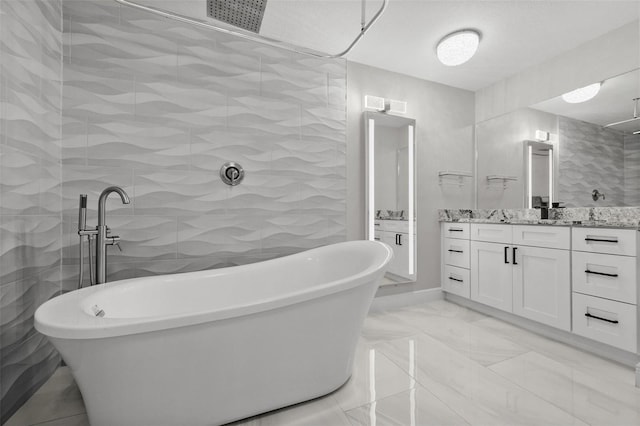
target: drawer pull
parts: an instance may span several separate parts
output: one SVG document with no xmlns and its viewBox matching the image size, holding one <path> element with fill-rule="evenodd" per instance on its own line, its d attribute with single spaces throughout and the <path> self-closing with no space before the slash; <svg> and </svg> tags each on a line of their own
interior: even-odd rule
<svg viewBox="0 0 640 426">
<path fill-rule="evenodd" d="M 374 237 L 375 242 L 376 241 L 380 241 L 380 238 L 376 237 Z"/>
<path fill-rule="evenodd" d="M 601 242 L 614 243 L 618 243 L 618 239 L 617 238 L 611 239 L 602 239 L 586 237 L 584 241 Z"/>
<path fill-rule="evenodd" d="M 599 272 L 591 271 L 587 269 L 586 271 L 585 269 L 585 273 L 589 274 L 593 274 L 598 275 L 612 277 L 617 277 L 620 275 L 616 274 L 612 274 Z"/>
<path fill-rule="evenodd" d="M 617 320 L 612 320 L 596 316 L 593 315 L 587 312 L 586 314 L 585 312 L 585 317 L 591 318 L 607 322 L 615 324 L 617 324 L 620 322 Z"/>
<path fill-rule="evenodd" d="M 375 223 L 374 226 L 381 226 L 381 224 L 377 223 Z"/>
<path fill-rule="evenodd" d="M 451 228 L 450 227 L 449 232 L 463 232 L 463 229 L 457 228 Z"/>
<path fill-rule="evenodd" d="M 463 250 L 460 250 L 448 249 L 448 252 L 461 253 L 463 253 Z"/>
<path fill-rule="evenodd" d="M 458 282 L 462 282 L 460 283 L 465 282 L 461 279 L 455 278 L 450 276 L 449 279 L 450 280 Z"/>
</svg>

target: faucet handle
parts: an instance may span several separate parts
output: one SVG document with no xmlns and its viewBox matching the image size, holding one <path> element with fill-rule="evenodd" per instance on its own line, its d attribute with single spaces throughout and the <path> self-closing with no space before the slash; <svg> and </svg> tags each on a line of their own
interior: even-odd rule
<svg viewBox="0 0 640 426">
<path fill-rule="evenodd" d="M 106 239 L 108 239 L 108 243 L 106 244 L 116 246 L 121 252 L 123 251 L 120 245 L 120 237 L 116 235 L 112 236 L 110 236 Z"/>
</svg>

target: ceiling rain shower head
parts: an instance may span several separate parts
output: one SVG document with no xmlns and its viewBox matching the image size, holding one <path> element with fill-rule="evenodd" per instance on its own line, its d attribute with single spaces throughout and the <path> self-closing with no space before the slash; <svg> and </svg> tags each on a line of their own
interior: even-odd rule
<svg viewBox="0 0 640 426">
<path fill-rule="evenodd" d="M 266 6 L 267 0 L 207 0 L 207 16 L 226 23 L 255 33 L 259 33 Z"/>
</svg>

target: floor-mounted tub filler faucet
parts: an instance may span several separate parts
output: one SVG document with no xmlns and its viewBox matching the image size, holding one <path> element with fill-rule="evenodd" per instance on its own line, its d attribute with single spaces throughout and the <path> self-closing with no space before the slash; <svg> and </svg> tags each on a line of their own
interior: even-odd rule
<svg viewBox="0 0 640 426">
<path fill-rule="evenodd" d="M 79 207 L 78 230 L 79 240 L 79 254 L 80 258 L 79 267 L 79 288 L 83 287 L 84 277 L 84 239 L 86 238 L 88 242 L 90 281 L 90 285 L 106 283 L 106 277 L 107 245 L 114 245 L 120 248 L 119 243 L 121 237 L 114 235 L 109 235 L 110 230 L 106 224 L 106 201 L 110 194 L 114 192 L 120 196 L 123 204 L 129 204 L 130 200 L 127 194 L 122 188 L 116 186 L 112 186 L 107 188 L 100 194 L 98 204 L 98 225 L 93 229 L 88 229 L 86 225 L 86 216 L 87 194 L 80 194 Z M 95 238 L 95 265 L 92 258 L 91 246 Z"/>
</svg>

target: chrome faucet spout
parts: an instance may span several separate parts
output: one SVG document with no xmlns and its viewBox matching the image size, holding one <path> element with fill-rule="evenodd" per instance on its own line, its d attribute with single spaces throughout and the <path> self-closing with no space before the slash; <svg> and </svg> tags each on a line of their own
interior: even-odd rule
<svg viewBox="0 0 640 426">
<path fill-rule="evenodd" d="M 109 195 L 114 192 L 118 194 L 121 199 L 123 204 L 129 204 L 130 200 L 128 195 L 122 188 L 115 186 L 111 186 L 102 191 L 99 197 L 98 212 L 98 226 L 102 226 L 105 224 L 105 220 L 106 202 Z"/>
<path fill-rule="evenodd" d="M 112 186 L 105 189 L 100 195 L 98 205 L 98 220 L 96 244 L 96 278 L 95 283 L 100 284 L 106 282 L 107 245 L 117 245 L 120 249 L 119 242 L 120 238 L 117 236 L 108 236 L 109 231 L 105 223 L 106 215 L 106 202 L 109 195 L 115 192 L 120 196 L 123 204 L 129 204 L 130 200 L 128 194 L 121 188 L 116 186 Z"/>
</svg>

